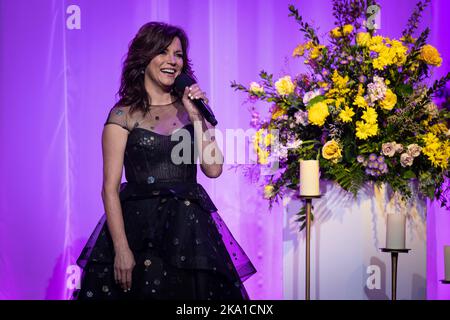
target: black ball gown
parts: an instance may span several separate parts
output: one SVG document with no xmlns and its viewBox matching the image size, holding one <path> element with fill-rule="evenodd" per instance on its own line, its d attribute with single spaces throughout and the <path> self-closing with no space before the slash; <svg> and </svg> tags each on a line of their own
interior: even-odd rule
<svg viewBox="0 0 450 320">
<path fill-rule="evenodd" d="M 114 248 L 104 214 L 91 235 L 77 260 L 77 264 L 82 268 L 80 288 L 74 292 L 74 299 L 84 300 L 103 299 L 151 299 L 168 300 L 172 299 L 201 300 L 247 300 L 249 297 L 243 284 L 245 280 L 256 272 L 252 263 L 235 239 L 217 212 L 217 209 L 204 189 L 196 180 L 197 165 L 194 161 L 194 128 L 191 123 L 182 128 L 191 134 L 191 163 L 174 164 L 171 159 L 171 150 L 180 141 L 172 141 L 170 135 L 162 135 L 148 129 L 145 125 L 145 118 L 140 122 L 129 115 L 129 107 L 116 107 L 111 109 L 106 124 L 117 124 L 130 131 L 127 142 L 124 157 L 125 174 L 127 182 L 121 184 L 120 198 L 127 240 L 136 262 L 132 275 L 131 291 L 125 292 L 114 281 Z"/>
</svg>

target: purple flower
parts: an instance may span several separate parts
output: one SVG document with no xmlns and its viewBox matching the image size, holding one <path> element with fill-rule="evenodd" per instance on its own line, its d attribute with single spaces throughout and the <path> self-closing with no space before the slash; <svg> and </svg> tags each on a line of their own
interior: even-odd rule
<svg viewBox="0 0 450 320">
<path fill-rule="evenodd" d="M 259 97 L 254 95 L 250 95 L 249 97 L 249 101 L 252 103 L 254 103 L 258 101 Z"/>
<path fill-rule="evenodd" d="M 298 124 L 302 124 L 300 125 L 307 126 L 308 124 L 308 112 L 306 111 L 298 110 L 294 115 L 295 119 L 295 123 Z"/>
<path fill-rule="evenodd" d="M 365 158 L 363 157 L 365 156 L 359 155 L 358 154 L 357 158 L 356 158 L 358 163 L 364 163 Z"/>
<path fill-rule="evenodd" d="M 384 157 L 380 155 L 380 157 L 379 155 L 377 159 L 378 163 L 382 164 L 380 163 L 384 163 L 385 159 Z"/>
<path fill-rule="evenodd" d="M 259 128 L 261 122 L 260 120 L 260 116 L 258 112 L 252 112 L 252 117 L 250 123 L 251 127 L 256 128 L 256 129 Z"/>
<path fill-rule="evenodd" d="M 376 161 L 377 159 L 377 155 L 373 153 L 369 155 L 369 161 Z"/>
</svg>

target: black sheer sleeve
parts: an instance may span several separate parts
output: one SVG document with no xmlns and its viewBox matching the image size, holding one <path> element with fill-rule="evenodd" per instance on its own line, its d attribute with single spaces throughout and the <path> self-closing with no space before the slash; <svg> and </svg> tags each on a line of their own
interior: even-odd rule
<svg viewBox="0 0 450 320">
<path fill-rule="evenodd" d="M 131 130 L 129 123 L 129 107 L 117 106 L 111 109 L 109 113 L 106 121 L 103 125 L 111 124 L 115 124 L 120 126 L 128 131 L 132 131 Z"/>
</svg>

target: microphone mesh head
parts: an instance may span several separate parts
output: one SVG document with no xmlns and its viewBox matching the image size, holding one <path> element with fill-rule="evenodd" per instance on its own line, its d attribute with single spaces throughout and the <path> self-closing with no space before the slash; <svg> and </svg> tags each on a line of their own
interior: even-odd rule
<svg viewBox="0 0 450 320">
<path fill-rule="evenodd" d="M 174 84 L 176 90 L 181 94 L 183 94 L 184 91 L 187 86 L 190 86 L 196 83 L 196 81 L 187 75 L 183 73 L 182 73 L 176 77 Z"/>
</svg>

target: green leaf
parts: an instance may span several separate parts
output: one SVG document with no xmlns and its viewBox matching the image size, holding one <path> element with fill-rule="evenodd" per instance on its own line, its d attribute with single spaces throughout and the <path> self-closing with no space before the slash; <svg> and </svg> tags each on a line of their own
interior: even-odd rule
<svg viewBox="0 0 450 320">
<path fill-rule="evenodd" d="M 413 91 L 413 87 L 411 85 L 405 84 L 400 84 L 398 87 L 398 92 L 402 95 L 406 97 L 412 95 Z"/>
<path fill-rule="evenodd" d="M 295 190 L 298 188 L 297 184 L 293 184 L 295 183 L 287 185 L 287 189 L 288 188 Z"/>
<path fill-rule="evenodd" d="M 409 171 L 405 171 L 402 175 L 403 178 L 406 179 L 412 179 L 416 178 L 416 174 L 411 170 L 407 170 Z"/>
<path fill-rule="evenodd" d="M 314 105 L 315 104 L 324 100 L 325 100 L 325 97 L 322 95 L 318 95 L 320 96 L 317 96 L 310 100 L 307 106 L 308 109 Z"/>
</svg>

